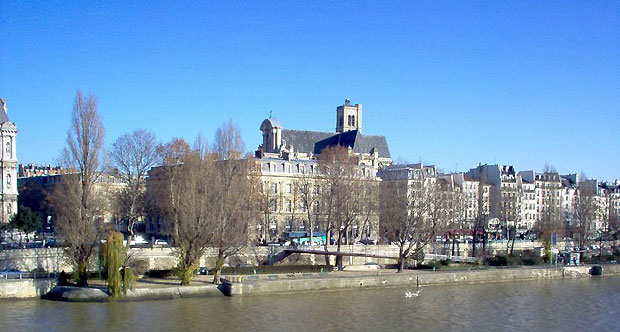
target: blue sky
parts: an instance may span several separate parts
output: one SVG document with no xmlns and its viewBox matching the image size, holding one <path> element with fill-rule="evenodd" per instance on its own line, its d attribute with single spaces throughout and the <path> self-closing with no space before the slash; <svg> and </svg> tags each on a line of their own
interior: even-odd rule
<svg viewBox="0 0 620 332">
<path fill-rule="evenodd" d="M 260 123 L 272 111 L 286 129 L 335 131 L 335 109 L 347 98 L 364 105 L 363 133 L 386 135 L 393 159 L 436 164 L 445 171 L 466 170 L 480 163 L 512 164 L 519 170 L 539 170 L 548 162 L 563 173 L 584 171 L 590 177 L 612 180 L 620 177 L 620 2 L 480 1 L 460 2 L 300 1 L 152 2 L 98 1 L 28 2 L 7 0 L 0 2 L 0 97 L 7 99 L 10 119 L 19 125 L 18 152 L 20 162 L 53 163 L 65 143 L 76 89 L 97 94 L 109 144 L 120 135 L 141 127 L 153 130 L 162 141 L 181 136 L 191 142 L 199 131 L 210 138 L 220 124 L 230 118 L 240 126 L 249 151 L 255 149 L 261 141 Z"/>
</svg>

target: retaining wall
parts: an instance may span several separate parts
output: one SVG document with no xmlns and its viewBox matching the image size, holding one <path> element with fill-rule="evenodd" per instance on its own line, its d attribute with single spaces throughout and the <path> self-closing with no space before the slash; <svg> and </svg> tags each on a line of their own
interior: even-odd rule
<svg viewBox="0 0 620 332">
<path fill-rule="evenodd" d="M 57 283 L 56 279 L 18 279 L 16 280 L 0 280 L 0 299 L 13 298 L 30 298 L 41 297 L 50 291 Z"/>
<path fill-rule="evenodd" d="M 551 268 L 516 268 L 494 269 L 474 271 L 463 271 L 407 272 L 402 274 L 388 273 L 382 274 L 380 270 L 374 275 L 361 275 L 357 277 L 344 277 L 338 278 L 327 275 L 321 278 L 304 278 L 302 274 L 296 278 L 280 278 L 273 280 L 244 281 L 239 283 L 232 283 L 232 295 L 246 295 L 293 292 L 300 292 L 367 288 L 391 286 L 416 286 L 458 283 L 481 283 L 551 278 L 563 278 L 590 277 L 588 273 L 591 266 L 579 266 L 581 267 Z M 620 274 L 620 265 L 603 265 L 603 276 Z"/>
</svg>

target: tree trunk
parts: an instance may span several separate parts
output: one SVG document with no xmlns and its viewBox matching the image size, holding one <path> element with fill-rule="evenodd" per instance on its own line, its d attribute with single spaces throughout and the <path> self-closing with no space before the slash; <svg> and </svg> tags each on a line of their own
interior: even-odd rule
<svg viewBox="0 0 620 332">
<path fill-rule="evenodd" d="M 513 235 L 512 241 L 510 249 L 510 254 L 511 258 L 513 256 L 515 243 L 516 237 L 516 230 L 515 228 Z"/>
<path fill-rule="evenodd" d="M 337 268 L 338 266 L 338 271 L 342 271 L 343 269 L 342 260 L 342 256 L 340 255 L 341 247 L 341 236 L 339 233 L 337 247 L 336 264 Z"/>
<path fill-rule="evenodd" d="M 331 239 L 331 232 L 328 228 L 326 231 L 326 239 L 324 245 L 324 249 L 326 253 L 328 250 L 328 246 Z M 330 267 L 331 263 L 330 257 L 327 253 L 325 256 L 325 264 Z"/>
<path fill-rule="evenodd" d="M 88 266 L 87 262 L 81 262 L 79 263 L 78 264 L 78 269 L 77 273 L 78 277 L 76 282 L 76 286 L 81 287 L 87 287 L 88 285 L 88 281 L 87 283 L 88 278 L 87 271 L 87 266 Z"/>
<path fill-rule="evenodd" d="M 213 284 L 219 284 L 220 282 L 221 271 L 224 264 L 224 260 L 223 253 L 219 252 L 218 253 L 218 257 L 215 264 L 214 271 Z"/>
<path fill-rule="evenodd" d="M 403 245 L 399 246 L 399 250 L 398 265 L 398 273 L 402 272 L 404 268 L 405 258 L 404 251 L 402 246 Z"/>
<path fill-rule="evenodd" d="M 454 256 L 455 254 L 456 238 L 454 235 L 452 238 L 452 243 L 451 256 Z"/>
<path fill-rule="evenodd" d="M 477 233 L 476 229 L 473 230 L 472 243 L 472 257 L 476 257 L 476 251 L 477 237 Z"/>
</svg>

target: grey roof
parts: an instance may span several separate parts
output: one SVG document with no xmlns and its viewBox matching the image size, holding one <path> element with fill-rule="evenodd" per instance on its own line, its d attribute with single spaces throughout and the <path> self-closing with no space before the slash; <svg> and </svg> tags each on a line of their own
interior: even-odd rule
<svg viewBox="0 0 620 332">
<path fill-rule="evenodd" d="M 379 136 L 363 135 L 357 130 L 353 130 L 342 133 L 339 133 L 316 142 L 314 146 L 314 153 L 319 154 L 324 148 L 332 146 L 339 145 L 349 148 L 352 148 L 355 153 L 371 153 L 373 149 L 377 149 L 380 158 L 391 158 L 387 142 L 384 136 Z"/>
<path fill-rule="evenodd" d="M 334 133 L 297 130 L 282 130 L 282 139 L 285 140 L 287 145 L 293 145 L 295 150 L 304 153 L 313 153 L 315 149 L 315 143 L 331 136 L 335 134 Z"/>
<path fill-rule="evenodd" d="M 264 120 L 261 125 L 260 128 L 260 130 L 266 130 L 264 129 L 266 125 L 270 125 L 271 128 L 276 128 L 274 127 L 282 128 L 282 127 L 277 119 L 273 118 L 270 117 L 270 118 Z"/>
</svg>

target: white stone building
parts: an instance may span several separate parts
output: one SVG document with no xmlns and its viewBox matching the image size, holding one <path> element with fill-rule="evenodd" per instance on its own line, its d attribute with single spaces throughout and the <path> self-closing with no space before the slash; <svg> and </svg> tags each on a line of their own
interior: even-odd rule
<svg viewBox="0 0 620 332">
<path fill-rule="evenodd" d="M 2 208 L 2 212 L 0 215 L 0 223 L 8 223 L 17 210 L 17 198 L 18 194 L 17 185 L 17 164 L 16 143 L 17 127 L 15 123 L 10 122 L 7 113 L 7 107 L 4 99 L 0 99 L 0 145 L 2 149 L 0 156 L 0 167 L 2 179 L 2 184 L 0 190 L 0 204 Z"/>
</svg>

